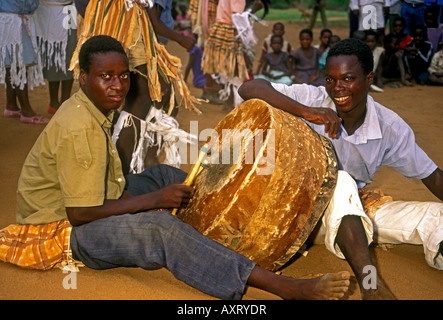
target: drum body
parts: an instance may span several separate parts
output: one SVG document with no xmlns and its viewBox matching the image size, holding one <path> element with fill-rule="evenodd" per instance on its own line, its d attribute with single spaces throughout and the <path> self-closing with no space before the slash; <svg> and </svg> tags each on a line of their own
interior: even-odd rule
<svg viewBox="0 0 443 320">
<path fill-rule="evenodd" d="M 272 107 L 263 101 L 255 99 L 246 101 L 229 113 L 216 127 L 213 135 L 208 143 L 211 148 L 211 156 L 208 156 L 209 163 L 195 179 L 195 193 L 188 207 L 179 211 L 177 216 L 205 235 L 247 257 L 265 269 L 275 271 L 284 265 L 299 249 L 312 231 L 330 200 L 335 186 L 337 175 L 337 162 L 330 142 L 316 133 L 300 119 L 281 110 Z"/>
</svg>

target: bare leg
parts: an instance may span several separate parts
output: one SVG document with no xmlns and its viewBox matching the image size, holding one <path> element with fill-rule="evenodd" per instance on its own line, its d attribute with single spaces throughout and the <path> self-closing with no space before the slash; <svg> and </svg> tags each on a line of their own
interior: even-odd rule
<svg viewBox="0 0 443 320">
<path fill-rule="evenodd" d="M 61 104 L 65 101 L 70 98 L 71 94 L 72 86 L 73 88 L 74 79 L 69 79 L 71 80 L 63 80 L 62 82 L 61 93 L 60 104 Z"/>
<path fill-rule="evenodd" d="M 379 300 L 386 299 L 395 299 L 395 297 L 380 278 L 377 273 L 377 280 L 376 289 L 368 288 L 364 288 L 363 281 L 368 274 L 363 272 L 365 266 L 374 266 L 368 248 L 368 244 L 363 225 L 359 216 L 348 215 L 343 218 L 336 237 L 336 242 L 350 265 L 356 277 L 359 284 L 363 299 L 368 300 L 375 299 Z"/>
<path fill-rule="evenodd" d="M 60 81 L 49 81 L 49 94 L 50 100 L 49 105 L 55 109 L 58 109 L 60 105 L 59 99 L 58 97 L 59 93 Z"/>
<path fill-rule="evenodd" d="M 16 88 L 13 88 L 10 83 L 9 77 L 9 73 L 7 70 L 6 83 L 6 109 L 12 111 L 16 111 L 20 110 L 17 103 L 17 95 Z"/>
<path fill-rule="evenodd" d="M 253 270 L 248 280 L 248 285 L 258 288 L 277 295 L 282 298 L 288 300 L 320 300 L 331 299 L 336 300 L 344 296 L 345 292 L 348 290 L 350 274 L 346 271 L 332 274 L 327 274 L 321 277 L 310 279 L 296 279 L 282 276 L 266 270 L 258 266 L 256 266 Z"/>
</svg>

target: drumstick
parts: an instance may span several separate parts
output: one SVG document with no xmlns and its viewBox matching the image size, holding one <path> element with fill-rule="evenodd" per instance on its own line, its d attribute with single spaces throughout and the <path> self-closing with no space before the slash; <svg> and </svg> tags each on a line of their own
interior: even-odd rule
<svg viewBox="0 0 443 320">
<path fill-rule="evenodd" d="M 206 143 L 200 150 L 198 158 L 196 162 L 189 173 L 184 182 L 185 185 L 190 186 L 194 183 L 194 181 L 197 176 L 201 171 L 203 168 L 201 165 L 204 158 L 209 150 L 209 147 Z M 174 208 L 172 212 L 173 215 L 176 215 L 178 208 Z"/>
</svg>

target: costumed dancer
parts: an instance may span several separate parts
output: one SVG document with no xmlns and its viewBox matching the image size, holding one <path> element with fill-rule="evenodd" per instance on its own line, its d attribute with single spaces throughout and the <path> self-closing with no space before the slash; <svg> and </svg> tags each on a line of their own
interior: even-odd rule
<svg viewBox="0 0 443 320">
<path fill-rule="evenodd" d="M 47 124 L 50 120 L 37 113 L 31 107 L 28 95 L 28 85 L 31 91 L 34 87 L 44 83 L 41 63 L 37 48 L 35 24 L 33 15 L 40 3 L 36 0 L 23 0 L 19 1 L 5 0 L 0 1 L 0 84 L 5 84 L 6 88 L 7 103 L 4 112 L 4 116 L 8 118 L 20 118 L 21 123 L 42 124 Z"/>
<path fill-rule="evenodd" d="M 176 167 L 180 166 L 181 161 L 176 142 L 190 143 L 194 137 L 178 128 L 179 124 L 173 117 L 180 106 L 201 113 L 194 104 L 201 102 L 192 96 L 184 80 L 181 71 L 181 62 L 179 58 L 170 54 L 164 45 L 159 43 L 147 12 L 153 2 L 146 0 L 106 0 L 102 1 L 91 0 L 87 5 L 81 27 L 78 44 L 72 60 L 70 68 L 77 76 L 79 72 L 78 63 L 78 55 L 81 45 L 89 38 L 95 35 L 108 35 L 118 40 L 123 46 L 128 54 L 131 74 L 131 88 L 114 129 L 113 140 L 117 147 L 122 163 L 124 173 L 137 173 L 152 165 L 160 162 L 159 158 L 164 157 L 160 153 L 164 150 L 166 157 L 162 162 Z M 82 15 L 81 8 L 87 0 L 76 1 L 77 8 Z"/>
<path fill-rule="evenodd" d="M 215 83 L 221 84 L 224 88 L 218 93 L 221 99 L 225 101 L 225 109 L 229 110 L 240 103 L 241 100 L 237 93 L 238 87 L 246 80 L 250 79 L 250 74 L 248 68 L 252 67 L 253 52 L 251 49 L 257 40 L 253 34 L 252 27 L 249 23 L 249 16 L 262 7 L 261 1 L 256 1 L 251 10 L 245 11 L 246 1 L 220 0 L 217 7 L 216 18 L 215 22 L 210 29 L 210 33 L 206 42 L 202 62 L 202 69 L 207 76 L 205 89 L 213 95 L 218 94 L 209 88 L 216 87 Z M 248 39 L 249 43 L 244 43 L 244 39 Z"/>
<path fill-rule="evenodd" d="M 50 101 L 48 108 L 48 113 L 54 114 L 62 103 L 70 97 L 74 79 L 73 72 L 68 70 L 72 56 L 77 44 L 77 13 L 72 0 L 42 0 L 34 15 L 36 25 L 37 39 L 37 43 L 43 67 L 43 77 L 48 80 Z M 61 83 L 61 95 L 59 99 L 59 89 Z"/>
</svg>

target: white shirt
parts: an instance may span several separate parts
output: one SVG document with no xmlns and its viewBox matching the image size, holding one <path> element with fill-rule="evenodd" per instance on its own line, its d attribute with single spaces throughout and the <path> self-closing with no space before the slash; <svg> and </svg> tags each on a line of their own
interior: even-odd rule
<svg viewBox="0 0 443 320">
<path fill-rule="evenodd" d="M 364 122 L 352 135 L 348 135 L 343 125 L 339 134 L 336 138 L 329 138 L 324 130 L 324 126 L 305 122 L 318 133 L 330 139 L 334 147 L 339 164 L 339 169 L 347 171 L 356 181 L 359 188 L 371 182 L 376 172 L 381 165 L 390 166 L 408 178 L 424 179 L 436 170 L 437 166 L 416 143 L 414 133 L 407 123 L 391 110 L 374 101 L 372 97 L 368 96 L 367 101 L 367 111 Z M 336 111 L 335 105 L 328 95 L 324 87 L 317 87 L 304 84 L 288 86 L 281 84 L 271 83 L 275 89 L 300 103 L 310 107 L 317 107 L 330 108 Z"/>
</svg>

